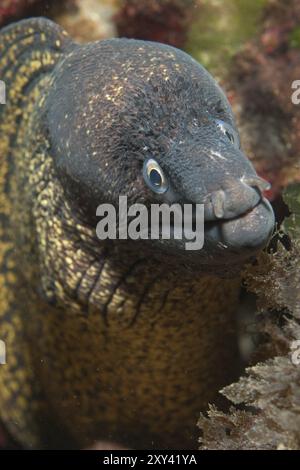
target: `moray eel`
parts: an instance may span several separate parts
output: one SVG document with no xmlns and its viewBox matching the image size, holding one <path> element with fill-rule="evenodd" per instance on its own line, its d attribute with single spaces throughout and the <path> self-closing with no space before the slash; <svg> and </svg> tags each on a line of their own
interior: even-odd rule
<svg viewBox="0 0 300 470">
<path fill-rule="evenodd" d="M 262 194 L 267 185 L 258 175 L 240 148 L 239 137 L 228 101 L 217 83 L 203 67 L 184 52 L 162 44 L 125 39 L 113 39 L 82 45 L 75 44 L 59 26 L 43 18 L 23 20 L 4 28 L 0 34 L 0 79 L 6 83 L 7 103 L 0 106 L 0 168 L 1 200 L 0 261 L 1 265 L 0 338 L 6 343 L 7 363 L 0 366 L 0 416 L 13 436 L 26 448 L 83 448 L 100 439 L 115 441 L 134 448 L 197 448 L 197 416 L 216 398 L 217 390 L 232 379 L 238 359 L 235 326 L 235 314 L 239 293 L 241 267 L 265 246 L 273 230 L 274 216 L 271 207 Z M 204 204 L 205 224 L 205 246 L 199 251 L 184 250 L 183 240 L 99 240 L 96 235 L 96 208 L 101 203 L 118 204 L 119 195 L 127 195 L 129 204 L 138 202 L 148 205 L 155 202 Z"/>
</svg>

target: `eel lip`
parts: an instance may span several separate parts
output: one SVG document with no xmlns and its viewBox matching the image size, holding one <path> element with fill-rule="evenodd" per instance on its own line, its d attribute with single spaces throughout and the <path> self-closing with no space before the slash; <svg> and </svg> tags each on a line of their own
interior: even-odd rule
<svg viewBox="0 0 300 470">
<path fill-rule="evenodd" d="M 220 219 L 215 222 L 208 222 L 205 226 L 205 237 L 210 240 L 218 244 L 225 249 L 241 251 L 252 253 L 258 251 L 266 246 L 273 232 L 275 224 L 275 216 L 271 205 L 266 198 L 261 198 L 257 205 L 240 216 L 230 219 Z"/>
</svg>

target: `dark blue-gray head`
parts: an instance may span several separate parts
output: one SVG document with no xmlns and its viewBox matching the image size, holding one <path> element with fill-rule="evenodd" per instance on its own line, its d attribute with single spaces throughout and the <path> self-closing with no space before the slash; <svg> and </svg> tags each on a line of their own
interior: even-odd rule
<svg viewBox="0 0 300 470">
<path fill-rule="evenodd" d="M 262 195 L 268 184 L 257 175 L 252 165 L 240 148 L 239 137 L 228 101 L 217 83 L 205 69 L 188 55 L 171 47 L 155 43 L 123 39 L 104 41 L 75 48 L 56 71 L 55 81 L 47 102 L 47 119 L 54 160 L 59 176 L 64 184 L 67 196 L 81 216 L 92 219 L 99 203 L 108 202 L 117 205 L 119 196 L 126 195 L 129 203 L 140 202 L 149 205 L 154 202 L 205 204 L 205 247 L 197 254 L 184 251 L 184 240 L 157 240 L 143 243 L 162 253 L 176 253 L 183 262 L 222 271 L 224 266 L 239 265 L 267 244 L 274 227 L 274 216 L 271 206 Z"/>
</svg>

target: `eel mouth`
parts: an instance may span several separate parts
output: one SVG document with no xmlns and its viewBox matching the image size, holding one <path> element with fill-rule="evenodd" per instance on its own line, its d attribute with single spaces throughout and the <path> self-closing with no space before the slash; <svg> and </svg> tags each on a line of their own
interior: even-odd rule
<svg viewBox="0 0 300 470">
<path fill-rule="evenodd" d="M 221 187 L 207 195 L 202 202 L 204 206 L 204 250 L 207 243 L 211 248 L 215 247 L 217 251 L 237 253 L 247 256 L 252 253 L 258 251 L 268 243 L 274 229 L 275 223 L 275 216 L 271 205 L 263 195 L 264 191 L 270 188 L 270 184 L 266 181 L 256 175 L 252 175 L 239 179 L 224 180 Z M 195 215 L 195 210 L 193 213 L 193 230 L 196 230 Z"/>
<path fill-rule="evenodd" d="M 166 238 L 162 237 L 163 227 L 160 221 L 158 228 L 158 238 L 151 239 L 151 232 L 147 232 L 151 255 L 155 257 L 161 262 L 162 259 L 175 265 L 181 266 L 192 272 L 203 272 L 226 277 L 240 271 L 241 266 L 248 260 L 253 259 L 268 243 L 272 235 L 275 224 L 275 216 L 271 205 L 261 192 L 267 187 L 261 188 L 256 184 L 259 177 L 251 178 L 252 187 L 243 180 L 239 180 L 210 194 L 206 201 L 197 203 L 186 202 L 192 207 L 192 213 L 189 213 L 189 222 L 185 228 L 182 219 L 176 224 L 170 220 L 170 237 Z M 197 205 L 204 207 L 204 224 L 199 222 L 197 215 Z M 179 228 L 180 237 L 175 237 L 175 228 Z M 143 249 L 146 253 L 148 245 L 143 245 Z M 222 191 L 222 197 L 215 193 Z"/>
<path fill-rule="evenodd" d="M 249 175 L 237 180 L 228 181 L 224 187 L 210 194 L 205 205 L 205 239 L 209 240 L 223 248 L 229 250 L 234 250 L 245 254 L 258 251 L 268 243 L 274 229 L 275 219 L 272 207 L 268 201 L 263 195 L 264 191 L 270 189 L 270 184 L 266 181 L 256 175 Z"/>
<path fill-rule="evenodd" d="M 168 245 L 177 248 L 177 257 L 181 251 L 183 263 L 199 265 L 199 261 L 206 266 L 211 266 L 214 272 L 219 265 L 222 274 L 226 266 L 241 266 L 248 260 L 255 257 L 269 242 L 275 227 L 275 217 L 271 204 L 263 195 L 263 191 L 269 188 L 269 184 L 257 176 L 251 176 L 251 178 L 232 181 L 227 185 L 210 194 L 204 202 L 204 244 L 200 249 L 192 248 L 186 249 L 186 239 L 169 241 Z M 195 219 L 193 214 L 193 232 L 196 228 Z"/>
<path fill-rule="evenodd" d="M 243 252 L 250 255 L 266 246 L 273 232 L 275 224 L 275 216 L 271 205 L 266 198 L 261 197 L 257 204 L 242 214 L 232 218 L 221 218 L 215 221 L 205 221 L 205 239 L 212 242 L 225 250 Z"/>
<path fill-rule="evenodd" d="M 222 264 L 234 264 L 242 262 L 246 259 L 253 257 L 268 244 L 274 230 L 275 222 L 275 216 L 271 205 L 266 198 L 260 196 L 254 207 L 250 207 L 243 213 L 231 218 L 220 218 L 212 220 L 208 220 L 204 217 L 204 239 L 204 243 L 201 247 L 187 250 L 186 245 L 192 239 L 184 237 L 180 239 L 175 240 L 174 235 L 174 226 L 171 225 L 172 237 L 168 240 L 157 240 L 160 244 L 177 250 L 177 255 L 181 254 L 185 256 L 187 261 L 192 257 L 196 263 L 199 256 L 208 256 L 209 260 L 209 264 L 215 265 Z M 193 215 L 192 228 L 195 239 L 201 238 Z M 160 226 L 160 233 L 163 231 Z"/>
</svg>

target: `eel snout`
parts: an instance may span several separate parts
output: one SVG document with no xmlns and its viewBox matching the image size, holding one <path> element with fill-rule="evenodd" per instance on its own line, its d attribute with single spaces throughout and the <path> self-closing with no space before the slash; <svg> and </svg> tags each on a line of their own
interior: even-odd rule
<svg viewBox="0 0 300 470">
<path fill-rule="evenodd" d="M 205 221 L 211 221 L 221 219 L 231 219 L 242 215 L 251 210 L 262 200 L 262 192 L 270 188 L 270 184 L 268 182 L 257 176 L 252 176 L 250 177 L 245 177 L 225 183 L 222 189 L 218 189 L 210 194 L 205 202 Z"/>
<path fill-rule="evenodd" d="M 243 178 L 211 194 L 209 202 L 205 206 L 206 234 L 211 239 L 217 242 L 221 242 L 223 246 L 239 250 L 243 250 L 256 251 L 264 247 L 267 243 L 274 229 L 275 219 L 272 207 L 265 197 L 263 197 L 263 192 L 271 187 L 268 182 L 256 176 L 247 177 Z"/>
</svg>

